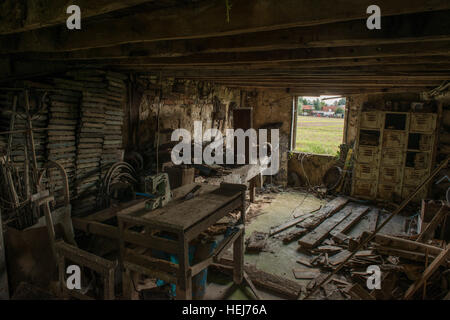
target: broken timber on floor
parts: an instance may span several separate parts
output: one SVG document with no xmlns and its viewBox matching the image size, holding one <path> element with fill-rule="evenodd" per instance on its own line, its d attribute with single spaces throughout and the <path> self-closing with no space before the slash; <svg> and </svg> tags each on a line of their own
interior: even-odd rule
<svg viewBox="0 0 450 320">
<path fill-rule="evenodd" d="M 391 255 L 397 256 L 402 258 L 414 261 L 425 261 L 427 254 L 430 259 L 436 257 L 442 253 L 443 249 L 438 247 L 414 241 L 392 236 L 380 234 L 377 234 L 372 240 L 376 245 L 376 249 L 380 254 Z M 363 233 L 363 238 L 370 235 L 366 232 Z M 446 263 L 450 268 L 450 260 Z"/>
<path fill-rule="evenodd" d="M 258 269 L 253 265 L 245 264 L 244 269 L 246 273 L 255 286 L 259 288 L 276 294 L 289 299 L 297 299 L 301 292 L 302 288 L 303 287 L 296 282 L 279 276 L 268 273 Z M 217 269 L 228 273 L 232 272 L 233 261 L 230 258 L 222 257 L 219 261 L 220 265 L 216 264 L 214 265 Z"/>
<path fill-rule="evenodd" d="M 288 244 L 298 239 L 308 232 L 308 230 L 304 228 L 300 227 L 299 227 L 295 230 L 291 231 L 282 237 L 282 240 L 284 244 Z"/>
<path fill-rule="evenodd" d="M 330 235 L 335 236 L 338 234 L 344 234 L 351 229 L 354 225 L 358 223 L 363 216 L 365 215 L 369 208 L 365 206 L 359 206 L 353 203 L 352 203 L 347 206 L 352 206 L 352 211 L 350 215 L 348 216 L 332 230 L 331 229 Z"/>
<path fill-rule="evenodd" d="M 304 228 L 311 229 L 316 227 L 323 221 L 329 217 L 343 208 L 349 201 L 347 198 L 341 197 L 337 197 L 329 202 L 313 215 L 309 216 L 308 218 L 301 222 L 300 226 Z"/>
<path fill-rule="evenodd" d="M 446 205 L 442 204 L 442 206 L 438 211 L 433 217 L 432 219 L 425 227 L 418 236 L 417 241 L 422 242 L 429 240 L 432 236 L 432 234 L 438 226 L 444 219 L 448 213 L 448 208 Z"/>
<path fill-rule="evenodd" d="M 262 232 L 254 231 L 247 240 L 246 243 L 246 252 L 259 252 L 263 250 L 266 244 L 266 242 L 268 238 L 268 234 L 264 232 Z"/>
<path fill-rule="evenodd" d="M 368 207 L 358 207 L 353 204 L 347 206 L 329 218 L 324 221 L 317 227 L 312 231 L 304 236 L 299 240 L 299 244 L 305 247 L 310 248 L 314 247 L 321 243 L 330 233 L 336 227 L 342 222 L 344 223 L 342 227 L 339 228 L 338 233 L 340 233 L 340 230 L 347 230 L 355 223 L 357 223 L 352 220 L 359 219 L 368 209 Z M 344 220 L 351 216 L 353 219 Z"/>
<path fill-rule="evenodd" d="M 376 300 L 372 295 L 368 293 L 365 289 L 358 284 L 354 284 L 346 290 L 345 290 L 353 299 L 358 300 Z"/>
<path fill-rule="evenodd" d="M 450 245 L 440 253 L 426 269 L 423 274 L 421 278 L 417 280 L 414 284 L 411 285 L 405 294 L 404 298 L 405 300 L 410 299 L 414 296 L 415 292 L 423 286 L 424 284 L 431 276 L 447 259 L 450 253 Z"/>
</svg>

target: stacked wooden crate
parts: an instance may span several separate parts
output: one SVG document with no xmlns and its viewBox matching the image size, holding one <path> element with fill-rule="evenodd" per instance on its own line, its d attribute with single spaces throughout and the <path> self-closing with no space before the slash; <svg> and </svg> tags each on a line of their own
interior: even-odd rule
<svg viewBox="0 0 450 320">
<path fill-rule="evenodd" d="M 356 156 L 353 174 L 352 195 L 362 198 L 395 201 L 399 201 L 409 196 L 429 173 L 432 167 L 434 156 L 437 114 L 430 112 L 402 112 L 380 111 L 362 111 L 357 136 Z M 416 200 L 426 197 L 428 189 L 424 188 L 417 196 Z"/>
</svg>

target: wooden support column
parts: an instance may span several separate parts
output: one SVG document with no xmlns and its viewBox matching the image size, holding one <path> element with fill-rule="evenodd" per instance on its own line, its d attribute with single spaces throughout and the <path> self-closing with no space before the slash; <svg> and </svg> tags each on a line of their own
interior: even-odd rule
<svg viewBox="0 0 450 320">
<path fill-rule="evenodd" d="M 257 177 L 255 177 L 251 179 L 249 183 L 249 188 L 250 202 L 253 203 L 255 202 L 256 188 L 256 183 L 255 178 Z"/>
<path fill-rule="evenodd" d="M 8 279 L 6 266 L 5 253 L 4 241 L 3 234 L 2 224 L 1 209 L 0 211 L 0 300 L 5 300 L 9 299 L 9 294 Z"/>
<path fill-rule="evenodd" d="M 233 245 L 233 258 L 234 264 L 233 275 L 233 279 L 235 284 L 241 284 L 243 280 L 244 276 L 244 243 L 245 233 L 242 233 L 236 240 Z M 241 197 L 242 202 L 241 211 L 240 224 L 245 225 L 246 202 L 245 191 L 243 191 Z"/>
<path fill-rule="evenodd" d="M 189 270 L 189 244 L 184 234 L 185 233 L 179 233 L 179 251 L 178 255 L 179 263 L 179 274 L 177 286 L 177 299 L 184 300 L 192 300 L 192 278 L 191 274 Z"/>
</svg>

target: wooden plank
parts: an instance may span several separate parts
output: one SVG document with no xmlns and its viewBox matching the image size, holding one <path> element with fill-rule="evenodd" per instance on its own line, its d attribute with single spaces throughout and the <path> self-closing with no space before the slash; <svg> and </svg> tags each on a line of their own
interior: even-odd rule
<svg viewBox="0 0 450 320">
<path fill-rule="evenodd" d="M 297 282 L 275 275 L 268 273 L 256 268 L 254 265 L 245 264 L 244 268 L 246 273 L 255 286 L 261 289 L 264 289 L 275 294 L 280 295 L 289 299 L 297 299 L 301 292 L 302 288 Z M 213 265 L 220 270 L 226 272 L 232 272 L 233 261 L 228 258 L 222 258 L 219 262 L 220 264 Z"/>
<path fill-rule="evenodd" d="M 246 241 L 246 252 L 261 252 L 264 248 L 266 244 L 266 242 L 268 238 L 268 234 L 264 232 L 262 232 L 254 231 Z"/>
<path fill-rule="evenodd" d="M 438 247 L 414 241 L 393 236 L 386 235 L 382 234 L 376 234 L 372 241 L 382 246 L 390 247 L 402 250 L 424 253 L 428 252 L 430 254 L 435 256 L 439 255 L 442 251 L 442 249 Z M 364 238 L 370 235 L 366 232 L 364 232 L 362 237 Z"/>
<path fill-rule="evenodd" d="M 275 227 L 271 227 L 269 234 L 271 236 L 275 235 L 285 230 L 294 226 L 303 221 L 310 216 L 309 215 L 308 213 L 307 215 L 303 215 L 299 217 L 284 223 L 280 225 Z"/>
<path fill-rule="evenodd" d="M 420 233 L 416 241 L 421 242 L 428 240 L 432 237 L 432 234 L 437 227 L 442 221 L 448 213 L 448 207 L 443 205 L 433 217 L 431 221 L 427 224 L 426 228 Z"/>
<path fill-rule="evenodd" d="M 354 284 L 349 288 L 345 291 L 348 293 L 352 296 L 353 299 L 360 300 L 376 300 L 373 296 L 362 287 L 358 284 Z"/>
<path fill-rule="evenodd" d="M 298 242 L 300 245 L 309 248 L 315 247 L 323 241 L 336 226 L 352 213 L 354 208 L 352 206 L 348 206 L 343 209 L 324 221 L 317 227 L 312 231 L 307 234 L 301 238 Z"/>
<path fill-rule="evenodd" d="M 72 1 L 56 0 L 28 0 L 24 2 L 14 1 L 14 9 L 19 13 L 15 14 L 11 14 L 11 9 L 9 1 L 2 2 L 0 6 L 0 34 L 6 34 L 22 32 L 34 29 L 42 28 L 65 23 L 69 16 L 66 12 L 67 8 L 73 4 Z M 75 3 L 81 8 L 83 19 L 115 11 L 148 2 L 151 0 L 98 0 L 94 1 L 86 0 L 80 0 Z"/>
<path fill-rule="evenodd" d="M 108 274 L 109 270 L 115 268 L 115 263 L 111 261 L 107 260 L 71 245 L 66 243 L 62 241 L 58 241 L 60 242 L 55 243 L 55 248 L 58 255 L 62 255 L 66 259 L 70 260 L 87 267 L 93 270 L 102 274 Z"/>
<path fill-rule="evenodd" d="M 360 206 L 353 203 L 352 203 L 347 206 L 352 206 L 352 210 L 351 214 L 347 217 L 333 229 L 330 233 L 333 236 L 340 233 L 344 234 L 348 231 L 357 223 L 358 223 L 363 216 L 369 209 L 369 207 L 365 206 Z"/>
<path fill-rule="evenodd" d="M 329 264 L 333 266 L 338 265 L 347 259 L 348 256 L 350 256 L 351 252 L 347 250 L 344 250 L 329 258 Z"/>
<path fill-rule="evenodd" d="M 239 1 L 234 3 L 229 21 L 227 21 L 223 2 L 219 1 L 189 4 L 179 8 L 172 8 L 157 10 L 140 10 L 131 14 L 117 17 L 113 20 L 109 19 L 104 19 L 90 23 L 88 27 L 73 32 L 64 25 L 26 32 L 16 35 L 4 36 L 0 45 L 2 53 L 12 52 L 63 51 L 108 46 L 130 42 L 201 38 L 274 30 L 367 18 L 366 8 L 374 3 L 369 0 L 353 0 L 340 5 L 330 5 L 327 0 L 318 0 L 313 2 L 306 0 L 264 0 L 262 1 Z M 425 4 L 422 0 L 396 1 L 380 0 L 376 3 L 382 10 L 383 17 L 395 15 L 427 11 L 449 10 L 450 6 L 446 1 L 434 0 L 428 0 Z M 102 35 L 95 37 L 91 35 Z"/>
<path fill-rule="evenodd" d="M 446 262 L 447 259 L 450 254 L 450 244 L 446 249 L 442 251 L 440 255 L 435 258 L 431 264 L 427 267 L 422 275 L 422 277 L 415 282 L 410 286 L 405 294 L 404 299 L 407 300 L 412 298 L 417 290 L 420 289 L 424 282 L 428 280 L 432 275 L 442 264 Z"/>
<path fill-rule="evenodd" d="M 349 200 L 343 197 L 337 197 L 325 205 L 318 211 L 300 223 L 299 226 L 307 229 L 311 229 L 317 226 L 324 220 L 328 217 L 340 210 L 347 204 Z"/>
<path fill-rule="evenodd" d="M 374 232 L 376 229 L 378 223 L 379 215 L 379 209 L 373 208 L 372 208 L 368 215 L 370 218 L 368 230 L 370 232 Z"/>
<path fill-rule="evenodd" d="M 315 279 L 320 274 L 320 270 L 319 269 L 303 268 L 296 268 L 292 270 L 295 278 L 298 279 Z"/>
<path fill-rule="evenodd" d="M 296 262 L 306 266 L 309 267 L 313 267 L 312 263 L 311 265 L 311 260 L 307 258 L 302 257 L 298 257 Z"/>
<path fill-rule="evenodd" d="M 305 234 L 309 231 L 308 230 L 300 227 L 301 228 L 296 228 L 296 230 L 291 231 L 282 237 L 282 240 L 284 244 L 288 244 L 299 239 L 300 238 Z"/>
</svg>

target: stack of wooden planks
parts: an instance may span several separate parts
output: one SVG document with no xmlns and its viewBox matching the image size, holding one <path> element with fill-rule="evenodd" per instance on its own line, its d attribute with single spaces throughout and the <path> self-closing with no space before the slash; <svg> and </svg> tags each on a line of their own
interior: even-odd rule
<svg viewBox="0 0 450 320">
<path fill-rule="evenodd" d="M 76 150 L 75 160 L 76 164 L 76 171 L 74 188 L 75 192 L 75 198 L 73 202 L 73 211 L 75 215 L 81 215 L 90 212 L 96 208 L 98 201 L 97 197 L 102 177 L 109 166 L 113 163 L 121 160 L 122 133 L 123 107 L 126 95 L 125 76 L 118 73 L 114 73 L 101 70 L 88 69 L 67 72 L 64 78 L 58 78 L 53 81 L 61 88 L 73 88 L 81 94 L 77 123 L 75 146 Z"/>
<path fill-rule="evenodd" d="M 38 166 L 40 168 L 49 160 L 54 160 L 61 164 L 68 174 L 70 195 L 74 214 L 79 215 L 87 213 L 95 209 L 98 202 L 97 196 L 102 177 L 113 163 L 123 159 L 122 142 L 122 128 L 124 117 L 124 105 L 126 98 L 126 76 L 119 73 L 101 70 L 86 69 L 84 70 L 74 70 L 55 77 L 43 79 L 44 83 L 30 83 L 25 86 L 30 88 L 30 108 L 34 111 L 40 104 L 36 97 L 41 97 L 47 89 L 46 108 L 42 108 L 39 117 L 34 118 L 32 123 L 34 128 L 45 128 L 45 130 L 33 133 Z M 19 95 L 14 130 L 26 129 L 25 102 L 23 91 L 19 90 L 0 91 L 0 131 L 9 131 L 14 95 Z M 61 173 L 55 169 L 49 169 L 44 178 L 44 182 L 54 196 L 58 207 L 63 199 Z M 13 134 L 11 158 L 19 172 L 23 171 L 25 156 L 23 148 L 26 144 L 25 134 Z M 8 143 L 8 134 L 0 135 L 0 152 L 5 153 Z M 40 90 L 34 94 L 34 85 Z"/>
<path fill-rule="evenodd" d="M 122 146 L 122 134 L 123 118 L 124 114 L 123 109 L 123 105 L 125 101 L 126 93 L 126 85 L 124 81 L 127 78 L 122 74 L 111 72 L 107 72 L 105 75 L 106 81 L 108 85 L 108 100 L 104 107 L 105 119 L 104 141 L 101 160 L 102 172 L 102 176 L 104 175 L 112 164 L 123 159 Z"/>
<path fill-rule="evenodd" d="M 73 186 L 75 179 L 75 171 L 76 173 L 75 160 L 76 148 L 75 144 L 79 105 L 81 99 L 81 95 L 79 91 L 67 90 L 62 89 L 57 92 L 49 94 L 49 106 L 48 141 L 47 147 L 48 153 L 48 159 L 56 161 L 63 166 L 67 174 L 69 181 L 69 186 Z M 58 170 L 54 169 L 50 169 L 48 173 L 49 188 L 55 196 L 56 204 L 63 203 L 64 197 L 62 190 L 63 182 L 63 178 Z M 71 198 L 75 196 L 73 188 L 69 188 Z"/>
</svg>

